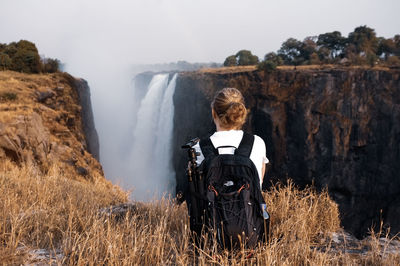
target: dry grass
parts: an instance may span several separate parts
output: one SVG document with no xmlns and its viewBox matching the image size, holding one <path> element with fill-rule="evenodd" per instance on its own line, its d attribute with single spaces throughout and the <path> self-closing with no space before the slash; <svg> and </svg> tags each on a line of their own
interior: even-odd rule
<svg viewBox="0 0 400 266">
<path fill-rule="evenodd" d="M 322 65 L 299 65 L 301 66 L 286 65 L 278 66 L 277 69 L 280 70 L 294 71 L 292 70 L 301 71 L 309 71 L 322 70 L 345 69 L 367 69 L 380 70 L 389 71 L 390 68 L 383 66 L 375 66 L 372 68 L 369 66 L 347 66 L 328 64 L 324 64 Z M 251 72 L 257 70 L 257 66 L 236 66 L 230 67 L 208 68 L 204 68 L 199 70 L 200 73 L 227 74 L 230 73 Z"/>
<path fill-rule="evenodd" d="M 228 73 L 247 72 L 257 70 L 257 66 L 251 65 L 253 66 L 236 66 L 228 67 L 210 68 L 203 68 L 198 71 L 204 73 L 209 73 L 224 74 Z"/>
<path fill-rule="evenodd" d="M 291 184 L 285 185 L 277 185 L 265 195 L 271 217 L 271 234 L 269 243 L 260 246 L 250 258 L 248 249 L 235 252 L 219 251 L 214 243 L 200 250 L 195 250 L 191 243 L 185 204 L 178 206 L 166 200 L 149 203 L 137 203 L 136 211 L 119 220 L 99 214 L 99 208 L 127 201 L 127 195 L 118 188 L 105 181 L 94 183 L 83 180 L 71 180 L 66 178 L 62 170 L 55 166 L 45 176 L 33 168 L 24 167 L 20 168 L 6 161 L 0 168 L 0 264 L 37 263 L 29 251 L 42 248 L 62 255 L 41 262 L 72 265 L 189 265 L 193 264 L 254 265 L 290 265 L 395 264 L 400 262 L 399 255 L 382 256 L 378 235 L 372 236 L 370 240 L 372 251 L 362 256 L 355 256 L 331 248 L 331 235 L 340 229 L 337 205 L 331 200 L 326 192 L 318 193 L 310 188 L 300 191 Z"/>
</svg>

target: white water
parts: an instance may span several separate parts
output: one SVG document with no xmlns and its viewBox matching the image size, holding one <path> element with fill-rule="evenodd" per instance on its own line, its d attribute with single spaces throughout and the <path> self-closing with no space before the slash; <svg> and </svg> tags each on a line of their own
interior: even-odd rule
<svg viewBox="0 0 400 266">
<path fill-rule="evenodd" d="M 133 187 L 132 198 L 136 200 L 146 200 L 157 199 L 164 195 L 172 193 L 175 186 L 175 173 L 172 166 L 172 144 L 173 122 L 174 107 L 173 102 L 173 96 L 175 89 L 177 75 L 176 73 L 168 84 L 169 74 L 157 74 L 152 79 L 148 87 L 147 93 L 141 102 L 137 115 L 136 123 L 133 134 L 133 147 L 130 162 L 132 165 L 132 171 L 130 183 Z"/>
</svg>

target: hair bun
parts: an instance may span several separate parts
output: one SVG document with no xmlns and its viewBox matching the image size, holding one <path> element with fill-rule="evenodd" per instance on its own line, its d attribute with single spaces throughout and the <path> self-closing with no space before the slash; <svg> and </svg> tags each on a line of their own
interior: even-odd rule
<svg viewBox="0 0 400 266">
<path fill-rule="evenodd" d="M 241 122 L 241 121 L 246 115 L 246 110 L 245 105 L 239 102 L 232 102 L 226 112 L 227 120 L 228 123 L 236 124 Z"/>
</svg>

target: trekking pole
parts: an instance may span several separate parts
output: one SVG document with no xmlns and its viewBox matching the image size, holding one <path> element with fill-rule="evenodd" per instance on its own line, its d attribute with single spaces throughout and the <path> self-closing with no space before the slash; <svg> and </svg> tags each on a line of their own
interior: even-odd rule
<svg viewBox="0 0 400 266">
<path fill-rule="evenodd" d="M 197 155 L 199 155 L 193 147 L 195 145 L 199 142 L 200 138 L 196 138 L 191 140 L 186 144 L 182 146 L 183 149 L 187 149 L 188 153 L 189 160 L 187 170 L 186 172 L 188 177 L 188 183 L 190 195 L 190 204 L 189 208 L 190 212 L 191 225 L 197 226 L 199 223 L 199 211 L 198 204 L 197 195 L 200 194 L 196 187 L 197 187 L 198 174 L 197 167 Z"/>
<path fill-rule="evenodd" d="M 203 178 L 204 178 L 203 173 L 203 171 L 199 170 L 200 171 L 196 171 L 197 177 L 197 183 L 198 193 L 203 196 L 204 194 L 205 196 L 204 188 L 205 184 Z M 204 216 L 203 209 L 204 211 L 205 207 L 204 199 L 201 198 L 197 201 L 199 201 L 199 207 L 202 212 L 200 215 L 201 220 L 202 224 L 204 222 L 202 218 L 201 217 Z"/>
<path fill-rule="evenodd" d="M 191 165 L 191 162 L 189 162 L 187 171 L 189 187 L 191 201 L 190 204 L 190 211 L 191 209 L 190 216 L 191 216 L 190 219 L 193 220 L 194 224 L 198 223 L 197 222 L 197 218 L 198 210 L 196 195 L 196 190 L 195 174 L 193 171 L 193 165 Z"/>
</svg>

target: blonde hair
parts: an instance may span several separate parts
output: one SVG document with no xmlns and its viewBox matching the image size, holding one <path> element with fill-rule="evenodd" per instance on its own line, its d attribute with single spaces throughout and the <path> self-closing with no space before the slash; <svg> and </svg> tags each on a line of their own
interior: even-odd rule
<svg viewBox="0 0 400 266">
<path fill-rule="evenodd" d="M 247 114 L 247 110 L 245 106 L 243 96 L 240 91 L 234 88 L 225 88 L 217 92 L 211 105 L 211 106 L 214 111 L 216 116 L 219 118 L 221 126 L 228 129 L 240 129 L 246 121 Z"/>
</svg>

